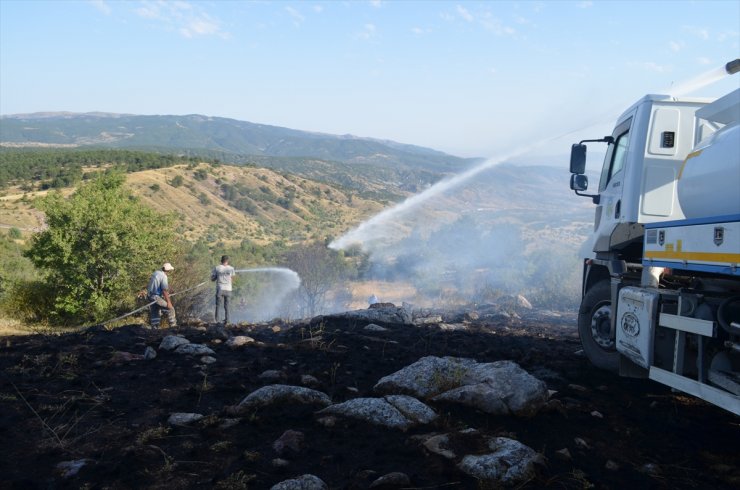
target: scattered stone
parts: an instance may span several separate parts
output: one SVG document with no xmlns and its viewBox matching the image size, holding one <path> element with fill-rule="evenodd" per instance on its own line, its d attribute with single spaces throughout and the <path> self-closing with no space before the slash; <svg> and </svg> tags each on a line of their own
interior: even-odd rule
<svg viewBox="0 0 740 490">
<path fill-rule="evenodd" d="M 578 448 L 587 450 L 592 448 L 589 445 L 583 438 L 577 437 L 573 439 L 575 443 Z"/>
<path fill-rule="evenodd" d="M 407 487 L 411 484 L 411 480 L 405 473 L 399 472 L 392 472 L 377 479 L 370 484 L 369 488 L 398 488 Z"/>
<path fill-rule="evenodd" d="M 580 392 L 585 392 L 589 391 L 584 387 L 580 385 L 574 384 L 569 384 L 568 387 L 569 388 L 572 390 Z"/>
<path fill-rule="evenodd" d="M 328 490 L 328 485 L 319 478 L 313 475 L 305 474 L 294 479 L 286 480 L 277 484 L 272 486 L 270 490 Z"/>
<path fill-rule="evenodd" d="M 193 355 L 215 355 L 214 351 L 205 345 L 199 344 L 185 343 L 176 348 L 174 352 L 178 354 Z"/>
<path fill-rule="evenodd" d="M 464 320 L 469 321 L 476 321 L 480 319 L 480 315 L 476 312 L 472 311 L 474 312 L 466 312 L 464 315 Z"/>
<path fill-rule="evenodd" d="M 320 384 L 319 380 L 315 377 L 311 375 L 302 375 L 301 378 L 301 383 L 306 386 L 317 386 Z"/>
<path fill-rule="evenodd" d="M 212 339 L 211 342 L 212 344 L 217 345 L 221 344 L 223 341 L 220 339 Z"/>
<path fill-rule="evenodd" d="M 337 418 L 334 416 L 326 416 L 317 419 L 317 423 L 327 428 L 330 428 L 335 426 L 337 422 Z"/>
<path fill-rule="evenodd" d="M 422 325 L 437 324 L 442 323 L 443 320 L 441 316 L 437 315 L 433 315 L 435 316 L 430 316 L 418 318 L 413 319 L 413 323 L 416 325 Z"/>
<path fill-rule="evenodd" d="M 156 358 L 157 356 L 156 350 L 150 346 L 147 346 L 144 352 L 143 356 L 144 360 L 152 360 Z"/>
<path fill-rule="evenodd" d="M 468 326 L 464 324 L 460 323 L 442 323 L 438 325 L 439 329 L 443 331 L 466 331 L 468 330 Z"/>
<path fill-rule="evenodd" d="M 654 476 L 658 475 L 660 473 L 660 469 L 659 466 L 653 463 L 647 463 L 640 467 L 639 470 L 641 472 L 649 475 Z"/>
<path fill-rule="evenodd" d="M 517 295 L 516 298 L 516 306 L 522 308 L 531 310 L 533 307 L 531 303 L 529 302 L 527 298 L 522 295 Z"/>
<path fill-rule="evenodd" d="M 256 342 L 252 337 L 240 335 L 240 336 L 231 337 L 226 341 L 226 345 L 231 348 L 235 349 Z"/>
<path fill-rule="evenodd" d="M 291 451 L 294 453 L 299 453 L 303 446 L 305 436 L 303 432 L 291 430 L 286 430 L 272 445 L 273 449 L 280 455 L 284 455 L 287 451 Z"/>
<path fill-rule="evenodd" d="M 585 353 L 584 350 L 581 349 L 574 352 L 574 355 L 577 357 L 585 357 Z"/>
<path fill-rule="evenodd" d="M 649 408 L 654 409 L 659 406 L 657 401 L 654 401 L 650 403 Z"/>
<path fill-rule="evenodd" d="M 436 454 L 448 459 L 454 459 L 458 456 L 448 447 L 449 443 L 449 436 L 446 434 L 442 434 L 431 437 L 424 442 L 424 447 L 432 453 Z"/>
<path fill-rule="evenodd" d="M 193 413 L 172 413 L 168 419 L 168 424 L 175 426 L 186 426 L 198 421 L 204 418 L 203 414 Z"/>
<path fill-rule="evenodd" d="M 602 419 L 604 418 L 603 414 L 595 410 L 591 412 L 590 415 L 597 418 Z"/>
<path fill-rule="evenodd" d="M 541 456 L 532 449 L 516 440 L 502 437 L 496 437 L 489 442 L 489 448 L 494 451 L 490 454 L 465 456 L 458 466 L 461 471 L 475 478 L 508 486 L 531 479 L 534 475 L 535 471 L 534 465 L 541 463 Z"/>
<path fill-rule="evenodd" d="M 274 326 L 270 328 L 273 333 L 277 333 L 281 332 L 281 327 L 279 326 Z"/>
<path fill-rule="evenodd" d="M 553 397 L 551 396 L 553 396 L 559 392 L 556 390 L 548 390 L 547 395 L 548 393 L 548 399 Z"/>
<path fill-rule="evenodd" d="M 390 330 L 379 325 L 372 323 L 367 325 L 363 329 L 367 331 L 380 332 L 384 332 Z"/>
<path fill-rule="evenodd" d="M 259 380 L 269 382 L 276 382 L 281 380 L 284 378 L 284 374 L 280 371 L 276 370 L 267 370 L 257 376 Z"/>
<path fill-rule="evenodd" d="M 237 418 L 224 418 L 219 426 L 220 429 L 225 430 L 233 427 L 239 424 L 239 423 L 241 419 Z"/>
<path fill-rule="evenodd" d="M 355 387 L 346 387 L 346 390 L 351 393 L 354 394 L 358 394 L 360 390 Z"/>
<path fill-rule="evenodd" d="M 115 363 L 119 363 L 135 361 L 144 360 L 144 355 L 134 354 L 129 352 L 121 351 L 115 351 L 111 356 L 110 362 Z"/>
<path fill-rule="evenodd" d="M 255 407 L 264 406 L 281 403 L 289 403 L 314 404 L 323 406 L 327 406 L 331 404 L 331 400 L 325 393 L 304 387 L 276 384 L 263 387 L 253 392 L 244 398 L 237 407 L 241 410 L 245 410 Z"/>
<path fill-rule="evenodd" d="M 83 467 L 91 460 L 85 459 L 81 459 L 75 460 L 61 462 L 56 465 L 57 471 L 58 469 L 61 473 L 62 478 L 70 478 L 76 476 L 82 467 Z"/>
<path fill-rule="evenodd" d="M 204 364 L 209 365 L 214 363 L 218 361 L 217 360 L 215 357 L 209 356 L 203 356 L 200 358 L 200 362 Z"/>
<path fill-rule="evenodd" d="M 605 465 L 606 470 L 615 471 L 619 470 L 620 466 L 615 462 L 612 460 L 608 460 Z"/>
<path fill-rule="evenodd" d="M 271 461 L 271 465 L 275 468 L 282 469 L 286 468 L 291 464 L 288 460 L 280 458 L 276 458 Z M 287 488 L 298 488 L 302 489 L 304 487 L 284 487 Z M 276 487 L 271 487 L 274 488 Z"/>
<path fill-rule="evenodd" d="M 159 350 L 164 350 L 169 351 L 174 350 L 180 346 L 191 343 L 190 341 L 184 337 L 173 335 L 169 335 L 164 337 L 159 346 Z"/>
<path fill-rule="evenodd" d="M 572 456 L 568 448 L 564 448 L 559 450 L 555 451 L 555 455 L 560 459 L 564 461 L 570 461 L 572 460 Z"/>
</svg>

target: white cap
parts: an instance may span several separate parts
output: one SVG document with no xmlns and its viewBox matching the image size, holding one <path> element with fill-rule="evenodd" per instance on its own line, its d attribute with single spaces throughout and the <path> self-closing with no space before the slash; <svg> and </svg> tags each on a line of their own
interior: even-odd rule
<svg viewBox="0 0 740 490">
<path fill-rule="evenodd" d="M 174 269 L 174 267 L 168 262 L 164 263 L 164 264 L 162 269 L 165 271 L 173 271 Z"/>
</svg>

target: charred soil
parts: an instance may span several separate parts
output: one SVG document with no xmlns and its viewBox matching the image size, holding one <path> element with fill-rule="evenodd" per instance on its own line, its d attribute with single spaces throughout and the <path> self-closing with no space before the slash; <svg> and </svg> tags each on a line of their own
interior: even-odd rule
<svg viewBox="0 0 740 490">
<path fill-rule="evenodd" d="M 339 317 L 306 323 L 232 326 L 226 330 L 204 325 L 191 325 L 172 330 L 151 330 L 135 325 L 111 330 L 93 329 L 77 334 L 1 338 L 0 361 L 0 488 L 268 488 L 283 480 L 307 473 L 320 477 L 331 488 L 367 488 L 376 478 L 395 471 L 407 474 L 414 488 L 486 488 L 485 484 L 462 473 L 454 461 L 425 450 L 420 435 L 450 433 L 450 449 L 459 456 L 485 452 L 481 437 L 454 436 L 462 429 L 475 428 L 481 436 L 513 437 L 544 455 L 546 463 L 522 488 L 738 488 L 740 484 L 740 420 L 725 411 L 646 380 L 625 379 L 593 368 L 581 354 L 573 317 L 532 313 L 519 320 L 470 321 L 453 330 L 435 324 L 420 326 L 385 325 L 387 332 L 368 332 L 363 324 Z M 472 358 L 481 362 L 512 359 L 555 391 L 547 408 L 532 418 L 489 415 L 457 405 L 429 403 L 441 416 L 433 423 L 403 432 L 340 419 L 332 427 L 318 422 L 314 406 L 291 405 L 252 410 L 235 420 L 227 409 L 261 386 L 277 382 L 299 386 L 313 375 L 316 389 L 328 394 L 335 403 L 358 397 L 378 396 L 372 390 L 378 380 L 428 355 Z M 159 350 L 155 359 L 142 359 L 146 347 L 157 348 L 164 335 L 177 334 L 214 349 L 216 362 L 206 365 L 197 357 Z M 288 429 L 304 434 L 299 450 L 277 453 L 272 444 Z M 201 413 L 205 418 L 187 426 L 169 426 L 168 417 L 174 412 Z M 256 342 L 234 349 L 225 345 L 226 335 L 250 335 Z M 272 381 L 260 374 L 274 370 Z"/>
</svg>

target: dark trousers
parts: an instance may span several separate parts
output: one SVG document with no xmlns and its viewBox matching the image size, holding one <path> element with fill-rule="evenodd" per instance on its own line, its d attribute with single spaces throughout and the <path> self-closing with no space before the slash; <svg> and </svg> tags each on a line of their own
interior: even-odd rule
<svg viewBox="0 0 740 490">
<path fill-rule="evenodd" d="M 232 291 L 223 291 L 217 289 L 215 299 L 215 321 L 218 322 L 219 318 L 219 311 L 221 300 L 223 301 L 224 317 L 224 323 L 229 323 L 229 299 L 231 295 Z"/>
<path fill-rule="evenodd" d="M 155 302 L 150 307 L 150 323 L 153 328 L 159 328 L 161 321 L 161 313 L 166 313 L 168 321 L 170 327 L 176 327 L 176 317 L 174 309 L 168 308 L 166 300 L 158 295 L 154 295 L 149 298 L 150 300 Z"/>
</svg>

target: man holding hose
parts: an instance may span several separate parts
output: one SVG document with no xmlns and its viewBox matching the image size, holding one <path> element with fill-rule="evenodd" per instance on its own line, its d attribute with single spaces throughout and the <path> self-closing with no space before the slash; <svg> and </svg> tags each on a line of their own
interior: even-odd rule
<svg viewBox="0 0 740 490">
<path fill-rule="evenodd" d="M 147 289 L 148 300 L 154 302 L 150 306 L 150 323 L 152 328 L 159 328 L 161 319 L 161 312 L 166 312 L 170 328 L 176 327 L 176 318 L 175 311 L 170 296 L 167 272 L 174 271 L 174 267 L 167 261 L 160 270 L 156 270 L 151 277 Z"/>
<path fill-rule="evenodd" d="M 214 268 L 211 275 L 211 280 L 216 282 L 215 311 L 215 320 L 218 324 L 220 302 L 223 300 L 224 314 L 224 325 L 229 324 L 229 299 L 232 293 L 232 279 L 235 274 L 235 268 L 229 265 L 229 258 L 226 254 L 221 257 L 221 264 Z"/>
</svg>

